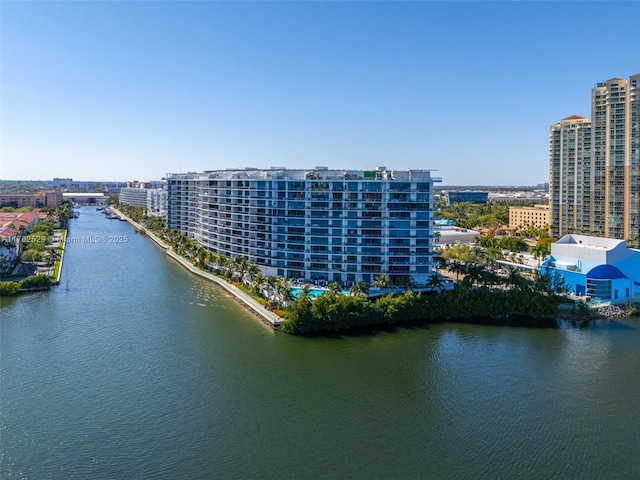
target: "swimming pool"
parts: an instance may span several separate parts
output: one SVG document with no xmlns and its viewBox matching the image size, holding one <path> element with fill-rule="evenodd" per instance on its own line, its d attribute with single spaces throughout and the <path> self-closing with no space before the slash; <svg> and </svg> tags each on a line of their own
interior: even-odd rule
<svg viewBox="0 0 640 480">
<path fill-rule="evenodd" d="M 309 298 L 314 299 L 326 292 L 330 289 L 320 288 L 311 288 L 308 293 Z M 293 297 L 297 299 L 303 289 L 300 287 L 291 287 L 290 291 Z M 347 290 L 343 290 L 340 292 L 344 295 L 349 295 L 350 292 Z"/>
</svg>

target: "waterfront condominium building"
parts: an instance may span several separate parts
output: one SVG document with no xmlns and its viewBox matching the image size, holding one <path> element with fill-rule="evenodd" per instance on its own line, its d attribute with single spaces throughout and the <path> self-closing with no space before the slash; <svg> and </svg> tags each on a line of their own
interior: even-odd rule
<svg viewBox="0 0 640 480">
<path fill-rule="evenodd" d="M 424 285 L 432 273 L 433 255 L 433 183 L 441 181 L 428 170 L 395 171 L 380 167 L 373 171 L 333 170 L 324 167 L 306 170 L 278 168 L 206 171 L 201 173 L 168 174 L 168 226 L 194 238 L 207 249 L 231 257 L 242 255 L 259 266 L 264 274 L 317 281 L 333 281 L 348 284 L 361 280 L 370 283 L 379 274 L 386 273 L 393 282 L 410 281 Z"/>
<path fill-rule="evenodd" d="M 549 139 L 550 147 L 549 153 L 550 163 L 550 198 L 552 235 L 558 237 L 570 233 L 582 232 L 589 217 L 589 181 L 585 182 L 589 177 L 591 148 L 591 122 L 585 117 L 575 115 L 566 118 L 551 126 Z"/>
<path fill-rule="evenodd" d="M 640 231 L 640 73 L 627 80 L 614 78 L 602 83 L 598 83 L 592 90 L 592 171 L 593 201 L 591 205 L 592 229 L 599 236 L 622 239 L 637 239 Z"/>
<path fill-rule="evenodd" d="M 132 187 L 124 187 L 120 189 L 119 198 L 119 202 L 123 204 L 129 205 L 135 207 L 147 207 L 147 193 L 149 189 L 144 188 Z"/>
<path fill-rule="evenodd" d="M 128 182 L 126 187 L 120 188 L 119 202 L 130 206 L 146 208 L 146 215 L 166 218 L 167 214 L 167 200 L 168 196 L 166 186 L 163 182 Z"/>
<path fill-rule="evenodd" d="M 158 189 L 149 189 L 147 192 L 146 215 L 152 217 L 160 217 L 166 220 L 167 214 L 167 205 L 168 193 L 166 188 L 160 188 Z"/>
<path fill-rule="evenodd" d="M 591 93 L 591 122 L 581 117 L 570 117 L 551 127 L 550 142 L 550 186 L 552 234 L 557 237 L 570 233 L 587 233 L 598 236 L 630 240 L 637 246 L 640 239 L 640 73 L 627 79 L 615 78 L 596 84 Z"/>
</svg>

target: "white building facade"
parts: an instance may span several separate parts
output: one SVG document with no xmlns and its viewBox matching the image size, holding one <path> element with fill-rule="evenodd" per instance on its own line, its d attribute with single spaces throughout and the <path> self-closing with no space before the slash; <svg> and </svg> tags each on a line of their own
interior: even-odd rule
<svg viewBox="0 0 640 480">
<path fill-rule="evenodd" d="M 166 189 L 147 189 L 146 216 L 160 217 L 166 219 L 167 215 L 167 211 L 168 193 Z"/>
<path fill-rule="evenodd" d="M 165 188 L 124 187 L 120 189 L 119 202 L 130 206 L 146 208 L 145 212 L 147 216 L 167 218 L 167 209 L 168 193 Z"/>
<path fill-rule="evenodd" d="M 147 204 L 147 193 L 149 189 L 133 187 L 124 187 L 120 189 L 119 200 L 120 203 L 128 205 L 135 207 L 142 207 L 146 208 Z"/>
<path fill-rule="evenodd" d="M 307 170 L 293 170 L 285 168 L 225 170 L 168 175 L 168 226 L 196 240 L 207 249 L 231 257 L 242 255 L 259 266 L 265 274 L 319 282 L 334 281 L 348 285 L 359 280 L 371 283 L 378 274 L 385 273 L 393 282 L 410 281 L 423 286 L 432 274 L 434 233 L 433 224 L 433 184 L 442 180 L 432 177 L 429 170 L 393 171 L 380 166 L 374 171 L 330 170 L 324 166 Z"/>
</svg>

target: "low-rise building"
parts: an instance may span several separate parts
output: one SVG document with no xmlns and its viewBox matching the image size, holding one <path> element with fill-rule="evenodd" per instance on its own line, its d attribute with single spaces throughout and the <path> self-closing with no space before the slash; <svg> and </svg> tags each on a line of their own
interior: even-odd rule
<svg viewBox="0 0 640 480">
<path fill-rule="evenodd" d="M 478 236 L 480 236 L 480 232 L 475 230 L 467 229 L 462 227 L 456 226 L 452 220 L 434 220 L 434 246 L 442 246 L 454 244 L 469 243 L 473 243 Z"/>
<path fill-rule="evenodd" d="M 30 227 L 37 223 L 45 214 L 39 212 L 11 213 L 0 212 L 0 270 L 2 270 L 3 266 L 11 263 L 19 256 L 22 251 L 21 237 L 29 232 Z"/>
<path fill-rule="evenodd" d="M 80 205 L 80 206 L 97 204 L 102 205 L 106 202 L 104 193 L 98 192 L 89 193 L 85 192 L 80 193 L 76 192 L 63 192 L 63 201 L 71 201 L 75 205 Z"/>
<path fill-rule="evenodd" d="M 640 250 L 627 248 L 625 240 L 620 240 L 572 234 L 564 235 L 558 242 L 551 244 L 551 254 L 545 260 L 541 268 L 542 272 L 561 276 L 567 288 L 573 293 L 580 296 L 587 296 L 597 301 L 604 302 L 628 300 L 633 299 L 636 294 L 640 293 Z"/>
<path fill-rule="evenodd" d="M 549 228 L 550 222 L 550 206 L 545 204 L 538 204 L 531 207 L 509 207 L 509 228 L 520 228 L 527 227 L 532 225 L 537 228 Z"/>
<path fill-rule="evenodd" d="M 58 207 L 62 202 L 62 191 L 58 190 L 54 190 L 52 191 L 42 191 L 35 193 L 8 193 L 0 194 L 0 206 L 9 206 L 17 208 L 28 207 L 36 208 L 47 207 Z"/>
</svg>

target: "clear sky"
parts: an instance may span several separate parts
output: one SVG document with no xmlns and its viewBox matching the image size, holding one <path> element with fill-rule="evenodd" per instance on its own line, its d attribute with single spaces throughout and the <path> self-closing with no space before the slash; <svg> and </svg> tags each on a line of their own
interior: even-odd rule
<svg viewBox="0 0 640 480">
<path fill-rule="evenodd" d="M 548 180 L 548 126 L 573 113 L 590 117 L 590 90 L 596 82 L 640 73 L 640 2 L 233 2 L 177 1 L 29 2 L 0 0 L 0 179 L 48 179 L 67 176 L 78 180 L 156 180 L 168 173 L 239 167 L 317 167 L 369 169 L 381 164 L 394 169 L 434 169 L 445 185 L 534 185 Z"/>
</svg>

